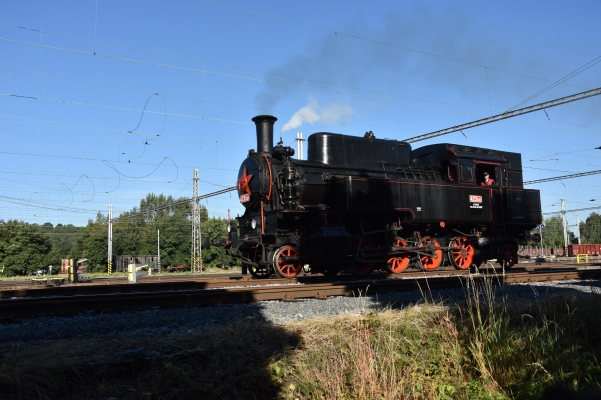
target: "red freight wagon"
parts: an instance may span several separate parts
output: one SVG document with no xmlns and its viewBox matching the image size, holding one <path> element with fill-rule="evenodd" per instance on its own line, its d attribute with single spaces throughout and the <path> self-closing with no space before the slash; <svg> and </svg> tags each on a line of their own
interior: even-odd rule
<svg viewBox="0 0 601 400">
<path fill-rule="evenodd" d="M 584 244 L 578 245 L 574 244 L 568 246 L 568 255 L 572 257 L 580 254 L 597 255 L 601 254 L 601 244 Z"/>
</svg>

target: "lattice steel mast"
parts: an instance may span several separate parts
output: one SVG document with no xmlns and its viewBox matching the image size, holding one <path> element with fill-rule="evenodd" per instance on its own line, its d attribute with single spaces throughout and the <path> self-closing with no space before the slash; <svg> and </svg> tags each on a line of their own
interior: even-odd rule
<svg viewBox="0 0 601 400">
<path fill-rule="evenodd" d="M 192 272 L 200 272 L 202 267 L 201 233 L 200 220 L 199 190 L 198 187 L 198 169 L 194 169 L 193 182 L 192 212 L 192 237 L 191 266 Z"/>
</svg>

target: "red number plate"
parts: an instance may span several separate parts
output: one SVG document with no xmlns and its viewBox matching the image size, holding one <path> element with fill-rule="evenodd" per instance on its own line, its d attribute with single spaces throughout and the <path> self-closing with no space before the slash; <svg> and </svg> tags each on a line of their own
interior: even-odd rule
<svg viewBox="0 0 601 400">
<path fill-rule="evenodd" d="M 469 198 L 471 203 L 482 203 L 482 196 L 470 195 Z"/>
<path fill-rule="evenodd" d="M 244 194 L 240 196 L 240 199 L 239 197 L 241 203 L 244 203 L 249 201 L 250 199 L 250 195 L 248 194 Z"/>
</svg>

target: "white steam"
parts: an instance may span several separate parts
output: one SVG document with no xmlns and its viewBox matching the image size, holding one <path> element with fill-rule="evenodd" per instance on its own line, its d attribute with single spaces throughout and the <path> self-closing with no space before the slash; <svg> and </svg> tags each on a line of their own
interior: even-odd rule
<svg viewBox="0 0 601 400">
<path fill-rule="evenodd" d="M 281 129 L 281 133 L 300 127 L 305 122 L 312 124 L 319 121 L 327 125 L 330 125 L 338 123 L 347 124 L 349 121 L 354 111 L 349 105 L 334 103 L 324 107 L 320 107 L 317 101 L 313 99 L 309 99 L 309 103 L 297 111 Z"/>
</svg>

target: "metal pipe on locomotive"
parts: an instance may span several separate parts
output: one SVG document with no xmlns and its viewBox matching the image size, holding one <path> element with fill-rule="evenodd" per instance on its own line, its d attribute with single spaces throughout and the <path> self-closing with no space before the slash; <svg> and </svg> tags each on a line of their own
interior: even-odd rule
<svg viewBox="0 0 601 400">
<path fill-rule="evenodd" d="M 236 188 L 246 213 L 228 224 L 227 247 L 242 260 L 243 267 L 256 277 L 270 277 L 274 272 L 283 277 L 294 277 L 302 271 L 331 275 L 346 272 L 362 275 L 379 268 L 397 274 L 410 267 L 431 271 L 437 269 L 447 260 L 457 269 L 466 269 L 494 258 L 506 268 L 511 268 L 517 261 L 517 244 L 530 241 L 529 232 L 542 221 L 540 191 L 523 189 L 521 154 L 452 144 L 435 144 L 412 150 L 410 143 L 395 140 L 377 139 L 370 131 L 362 137 L 322 132 L 312 134 L 308 139 L 308 160 L 293 160 L 294 150 L 279 143 L 273 147 L 273 129 L 276 118 L 267 114 L 252 118 L 256 125 L 257 150 L 251 150 L 240 167 Z M 486 172 L 495 183 L 489 186 L 480 186 Z"/>
</svg>

